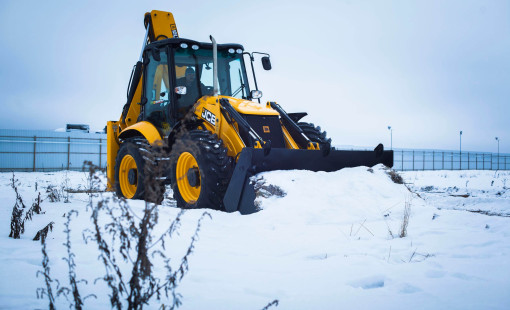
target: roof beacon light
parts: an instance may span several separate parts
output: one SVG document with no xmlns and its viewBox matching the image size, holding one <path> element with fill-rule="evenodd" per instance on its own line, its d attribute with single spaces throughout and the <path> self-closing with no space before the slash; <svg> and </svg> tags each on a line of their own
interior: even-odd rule
<svg viewBox="0 0 510 310">
<path fill-rule="evenodd" d="M 186 43 L 182 43 L 181 42 L 180 47 L 184 49 L 188 48 L 188 45 Z"/>
<path fill-rule="evenodd" d="M 197 45 L 192 45 L 192 49 L 194 50 L 198 50 L 199 48 L 199 46 Z"/>
</svg>

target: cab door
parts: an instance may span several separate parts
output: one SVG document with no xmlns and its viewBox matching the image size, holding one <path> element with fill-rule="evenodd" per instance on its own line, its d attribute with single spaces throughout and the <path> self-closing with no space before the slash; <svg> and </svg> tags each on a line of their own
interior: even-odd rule
<svg viewBox="0 0 510 310">
<path fill-rule="evenodd" d="M 172 94 L 170 92 L 168 57 L 166 50 L 152 49 L 146 51 L 146 59 L 149 63 L 145 65 L 145 72 L 144 95 L 146 99 L 144 107 L 143 119 L 150 122 L 165 136 L 167 136 L 173 126 L 170 116 L 170 111 Z"/>
</svg>

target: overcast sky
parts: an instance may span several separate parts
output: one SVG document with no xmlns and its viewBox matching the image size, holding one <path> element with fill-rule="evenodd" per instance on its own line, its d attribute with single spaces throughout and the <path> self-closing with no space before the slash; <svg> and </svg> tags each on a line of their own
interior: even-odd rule
<svg viewBox="0 0 510 310">
<path fill-rule="evenodd" d="M 0 0 L 0 7 L 0 128 L 15 129 L 54 129 L 64 127 L 66 123 L 87 123 L 94 129 L 103 129 L 107 120 L 118 120 L 126 98 L 126 89 L 132 67 L 138 59 L 144 34 L 143 14 L 153 9 L 173 12 L 181 37 L 204 41 L 212 34 L 219 43 L 240 43 L 249 51 L 270 52 L 273 70 L 264 72 L 259 62 L 256 67 L 259 87 L 264 93 L 263 100 L 277 101 L 288 112 L 308 111 L 306 120 L 321 126 L 333 140 L 334 145 L 374 146 L 381 141 L 389 148 L 390 136 L 387 126 L 393 126 L 393 148 L 459 149 L 459 130 L 463 131 L 462 150 L 497 152 L 496 136 L 500 137 L 500 152 L 510 152 L 510 1 L 324 1 L 281 1 L 277 0 L 239 1 L 48 1 Z"/>
</svg>

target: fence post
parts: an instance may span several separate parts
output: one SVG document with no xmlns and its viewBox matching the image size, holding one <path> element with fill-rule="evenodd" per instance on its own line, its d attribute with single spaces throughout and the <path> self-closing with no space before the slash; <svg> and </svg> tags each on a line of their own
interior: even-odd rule
<svg viewBox="0 0 510 310">
<path fill-rule="evenodd" d="M 67 158 L 67 170 L 69 170 L 70 166 L 70 136 L 68 136 L 68 143 Z"/>
<path fill-rule="evenodd" d="M 431 170 L 435 170 L 435 151 L 433 151 L 433 157 L 432 161 L 433 165 L 433 169 Z"/>
<path fill-rule="evenodd" d="M 453 170 L 453 152 L 451 152 L 451 170 Z"/>
<path fill-rule="evenodd" d="M 36 141 L 37 137 L 35 136 L 34 137 L 33 157 L 33 172 L 37 171 L 36 170 Z"/>
<path fill-rule="evenodd" d="M 475 170 L 478 170 L 478 153 L 476 153 L 475 156 Z"/>
<path fill-rule="evenodd" d="M 423 172 L 425 169 L 425 151 L 423 151 Z"/>
<path fill-rule="evenodd" d="M 413 172 L 415 169 L 415 162 L 414 149 L 413 152 Z"/>
<path fill-rule="evenodd" d="M 103 139 L 99 138 L 99 166 L 100 170 L 102 166 L 101 165 L 101 157 L 102 147 L 101 142 L 102 144 L 102 140 Z"/>
<path fill-rule="evenodd" d="M 442 170 L 444 170 L 444 150 L 442 153 Z"/>
<path fill-rule="evenodd" d="M 459 155 L 459 171 L 462 170 L 462 154 L 460 150 Z"/>
<path fill-rule="evenodd" d="M 404 171 L 404 150 L 401 151 L 402 166 L 402 171 Z"/>
<path fill-rule="evenodd" d="M 469 152 L 467 153 L 468 157 L 468 165 L 467 170 L 470 170 L 470 153 Z"/>
<path fill-rule="evenodd" d="M 490 168 L 491 172 L 493 169 L 493 161 L 492 163 L 493 159 L 492 153 L 490 153 L 490 164 L 491 162 Z"/>
</svg>

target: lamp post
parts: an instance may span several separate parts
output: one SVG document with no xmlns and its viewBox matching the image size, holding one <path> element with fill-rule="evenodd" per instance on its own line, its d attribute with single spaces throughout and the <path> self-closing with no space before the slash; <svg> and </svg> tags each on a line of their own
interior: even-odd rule
<svg viewBox="0 0 510 310">
<path fill-rule="evenodd" d="M 499 151 L 499 141 L 500 141 L 499 137 L 495 137 L 496 142 L 497 140 L 498 150 L 498 157 L 497 155 L 498 161 L 498 171 L 499 169 L 500 158 Z M 506 170 L 506 167 L 505 168 Z"/>
<path fill-rule="evenodd" d="M 390 126 L 388 126 L 388 130 L 390 131 L 390 148 L 392 151 L 392 127 Z"/>
<path fill-rule="evenodd" d="M 460 138 L 460 170 L 462 170 L 462 133 L 464 132 L 460 131 L 460 136 L 459 134 Z"/>
</svg>

